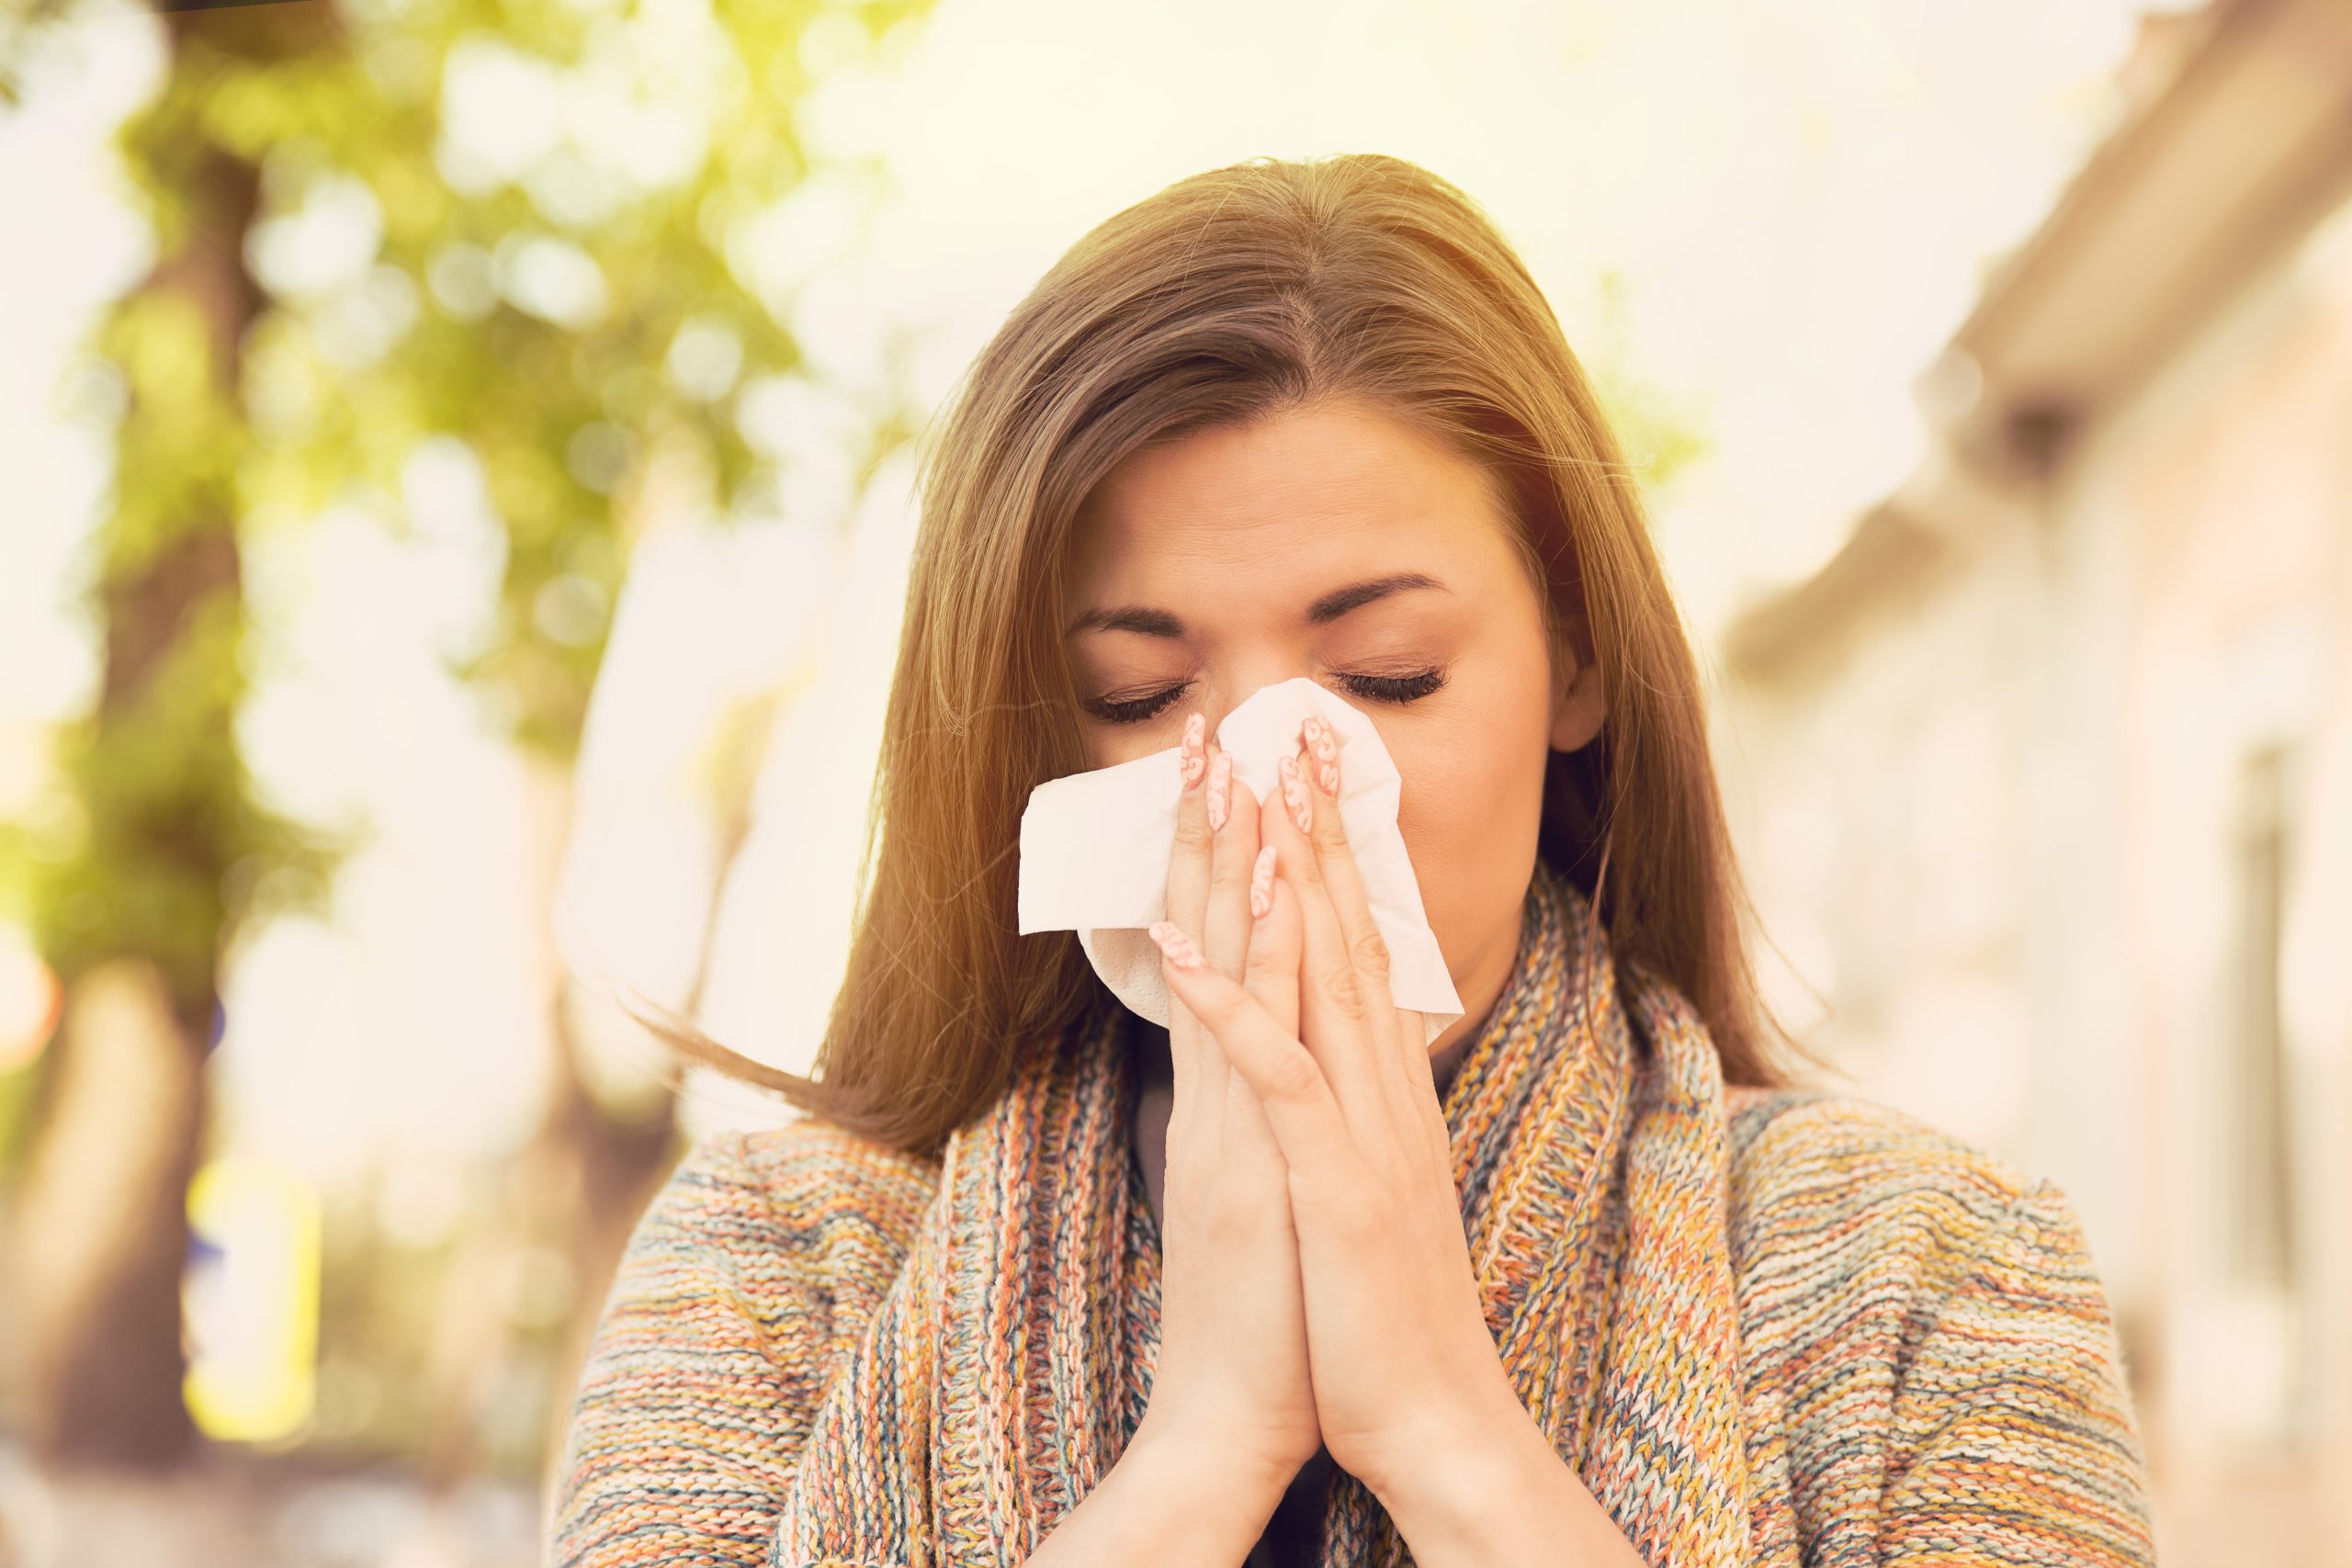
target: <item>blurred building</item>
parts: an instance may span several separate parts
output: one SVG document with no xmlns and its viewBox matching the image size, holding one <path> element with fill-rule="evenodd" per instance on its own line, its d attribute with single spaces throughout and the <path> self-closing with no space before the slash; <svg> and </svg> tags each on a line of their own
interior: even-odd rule
<svg viewBox="0 0 2352 1568">
<path fill-rule="evenodd" d="M 1724 644 L 1721 739 L 1735 817 L 1764 930 L 1781 951 L 1777 1002 L 1859 1089 L 1996 1149 L 2074 1196 L 2116 1301 L 2154 1467 L 2165 1562 L 2174 1565 L 2352 1562 L 2352 1190 L 2342 1127 L 2352 1121 L 2352 8 L 2336 0 L 2224 0 L 2203 13 L 2148 20 L 2126 75 L 2132 107 L 2034 234 L 2002 264 L 1918 393 L 1938 436 L 1921 467 L 1865 516 L 1825 569 L 1737 620 Z"/>
</svg>

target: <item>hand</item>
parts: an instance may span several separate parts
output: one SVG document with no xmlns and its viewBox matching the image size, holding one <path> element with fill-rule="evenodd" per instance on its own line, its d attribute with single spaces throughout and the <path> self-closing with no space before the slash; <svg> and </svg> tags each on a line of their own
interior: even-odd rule
<svg viewBox="0 0 2352 1568">
<path fill-rule="evenodd" d="M 1145 1427 L 1193 1439 L 1227 1458 L 1238 1453 L 1268 1468 L 1279 1494 L 1321 1443 L 1308 1371 L 1298 1256 L 1284 1162 L 1259 1096 L 1182 999 L 1171 1004 L 1170 1032 L 1173 1080 L 1163 1196 L 1161 1342 Z M 1196 959 L 1278 1028 L 1297 1028 L 1300 924 L 1295 899 L 1260 867 L 1261 811 L 1250 791 L 1232 788 L 1229 758 L 1207 747 L 1203 715 L 1189 717 L 1182 747 L 1183 783 L 1169 877 L 1167 928 Z"/>
<path fill-rule="evenodd" d="M 1397 1476 L 1481 1428 L 1487 1412 L 1519 1406 L 1486 1324 L 1453 1179 L 1450 1138 L 1432 1076 L 1422 1014 L 1393 1005 L 1387 959 L 1337 810 L 1338 743 L 1329 726 L 1310 716 L 1297 753 L 1283 761 L 1282 810 L 1271 797 L 1259 829 L 1276 854 L 1276 917 L 1295 908 L 1299 940 L 1269 931 L 1263 967 L 1252 938 L 1250 985 L 1238 985 L 1214 955 L 1204 964 L 1168 921 L 1153 928 L 1171 991 L 1261 1100 L 1286 1167 L 1290 1214 L 1297 1238 L 1316 1422 L 1334 1461 L 1380 1493 Z M 1261 973 L 1295 956 L 1295 974 Z M 1283 1010 L 1294 989 L 1304 1021 Z"/>
</svg>

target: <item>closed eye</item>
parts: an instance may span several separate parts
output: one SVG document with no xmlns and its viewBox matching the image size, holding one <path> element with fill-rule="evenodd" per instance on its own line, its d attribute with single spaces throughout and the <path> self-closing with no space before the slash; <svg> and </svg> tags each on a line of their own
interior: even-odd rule
<svg viewBox="0 0 2352 1568">
<path fill-rule="evenodd" d="M 1407 675 L 1396 676 L 1342 673 L 1332 678 L 1357 696 L 1400 706 L 1415 702 L 1435 692 L 1445 683 L 1446 674 L 1434 667 Z M 1191 689 L 1193 682 L 1189 681 L 1132 699 L 1095 699 L 1084 705 L 1090 713 L 1107 723 L 1124 725 L 1144 722 L 1163 713 Z"/>
</svg>

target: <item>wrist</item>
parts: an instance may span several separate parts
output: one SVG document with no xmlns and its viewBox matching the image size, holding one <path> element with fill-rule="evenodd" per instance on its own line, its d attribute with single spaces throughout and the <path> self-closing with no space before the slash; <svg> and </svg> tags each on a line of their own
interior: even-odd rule
<svg viewBox="0 0 2352 1568">
<path fill-rule="evenodd" d="M 1544 1438 L 1498 1371 L 1492 1387 L 1456 1391 L 1456 1397 L 1442 1407 L 1424 1409 L 1409 1427 L 1391 1428 L 1374 1451 L 1354 1443 L 1341 1461 L 1386 1506 L 1390 1498 L 1416 1499 L 1440 1492 L 1451 1495 L 1508 1458 L 1514 1461 L 1527 1438 Z"/>
<path fill-rule="evenodd" d="M 1400 1440 L 1381 1463 L 1360 1478 L 1400 1527 L 1409 1518 L 1428 1536 L 1459 1542 L 1493 1520 L 1495 1510 L 1523 1487 L 1526 1477 L 1544 1463 L 1558 1464 L 1548 1439 L 1505 1385 L 1500 1400 L 1487 1399 L 1435 1415 L 1415 1434 Z"/>
<path fill-rule="evenodd" d="M 1280 1500 L 1281 1485 L 1266 1495 L 1263 1468 L 1237 1459 L 1217 1446 L 1147 1422 L 1087 1496 L 1055 1526 L 1026 1562 L 1026 1568 L 1080 1568 L 1099 1562 L 1149 1563 L 1154 1568 L 1226 1568 L 1245 1559 Z"/>
<path fill-rule="evenodd" d="M 1143 1466 L 1181 1484 L 1202 1488 L 1247 1505 L 1262 1497 L 1268 1517 L 1299 1469 L 1231 1440 L 1229 1435 L 1183 1427 L 1170 1421 L 1153 1422 L 1148 1413 L 1124 1453 L 1138 1456 Z"/>
<path fill-rule="evenodd" d="M 1569 1562 L 1641 1568 L 1641 1561 L 1606 1511 L 1556 1451 L 1551 1439 L 1510 1393 L 1507 1407 L 1490 1402 L 1480 1410 L 1464 1411 L 1421 1439 L 1419 1462 L 1385 1466 L 1379 1484 L 1366 1480 L 1419 1562 L 1432 1565 Z"/>
</svg>

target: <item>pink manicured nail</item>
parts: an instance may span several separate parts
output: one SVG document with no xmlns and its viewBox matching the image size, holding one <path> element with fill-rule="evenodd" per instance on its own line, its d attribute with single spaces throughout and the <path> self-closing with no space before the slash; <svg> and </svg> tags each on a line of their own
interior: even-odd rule
<svg viewBox="0 0 2352 1568">
<path fill-rule="evenodd" d="M 1284 756 L 1278 763 L 1283 795 L 1299 829 L 1304 833 L 1311 830 L 1311 809 L 1306 786 L 1294 757 Z"/>
<path fill-rule="evenodd" d="M 1250 906 L 1254 919 L 1267 918 L 1272 907 L 1272 886 L 1276 865 L 1276 846 L 1270 843 L 1261 847 L 1253 865 L 1250 892 Z"/>
<path fill-rule="evenodd" d="M 1328 761 L 1334 761 L 1339 753 L 1336 737 L 1328 724 L 1318 716 L 1310 716 L 1304 721 L 1303 733 L 1309 749 L 1318 760 Z"/>
<path fill-rule="evenodd" d="M 1193 969 L 1200 967 L 1203 960 L 1199 950 L 1187 935 L 1170 921 L 1160 920 L 1148 928 L 1149 935 L 1160 948 L 1170 962 L 1179 968 Z"/>
<path fill-rule="evenodd" d="M 1338 744 L 1330 728 L 1317 716 L 1311 716 L 1304 722 L 1305 739 L 1317 764 L 1316 776 L 1320 786 L 1326 794 L 1336 795 L 1338 784 Z"/>
<path fill-rule="evenodd" d="M 1183 786 L 1188 789 L 1198 784 L 1205 772 L 1204 740 L 1205 728 L 1204 716 L 1197 711 L 1188 716 L 1181 744 L 1180 767 Z"/>
<path fill-rule="evenodd" d="M 1230 752 L 1221 751 L 1209 766 L 1206 802 L 1207 819 L 1212 831 L 1221 830 L 1227 818 L 1232 764 Z"/>
</svg>

